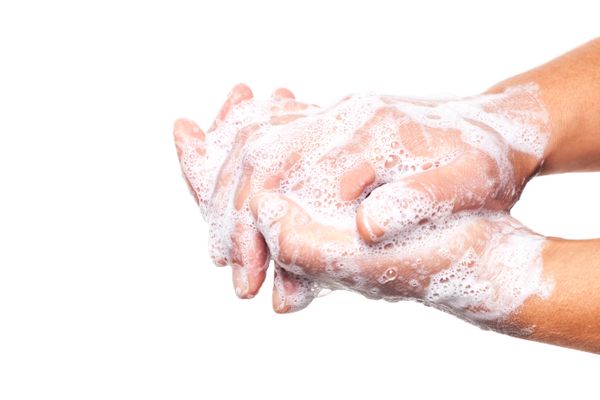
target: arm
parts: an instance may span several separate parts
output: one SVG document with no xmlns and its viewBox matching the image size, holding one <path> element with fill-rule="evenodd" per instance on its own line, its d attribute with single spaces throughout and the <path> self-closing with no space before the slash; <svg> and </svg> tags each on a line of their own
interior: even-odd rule
<svg viewBox="0 0 600 400">
<path fill-rule="evenodd" d="M 508 87 L 534 81 L 540 86 L 542 100 L 550 114 L 552 130 L 552 135 L 545 153 L 541 173 L 546 174 L 581 171 L 600 171 L 600 37 L 541 66 L 503 81 L 490 89 L 489 93 L 501 92 Z"/>
<path fill-rule="evenodd" d="M 270 257 L 276 262 L 273 306 L 279 313 L 300 310 L 323 288 L 354 290 L 370 298 L 419 299 L 474 322 L 517 336 L 600 353 L 600 306 L 600 270 L 591 260 L 600 245 L 599 241 L 564 241 L 539 237 L 510 218 L 507 211 L 519 197 L 523 184 L 536 172 L 548 173 L 600 169 L 596 152 L 600 145 L 594 126 L 600 126 L 600 112 L 592 106 L 599 85 L 600 41 L 595 41 L 539 68 L 500 83 L 483 96 L 447 101 L 368 95 L 348 96 L 334 106 L 322 111 L 295 100 L 289 91 L 276 91 L 271 101 L 256 101 L 247 87 L 239 84 L 230 95 L 216 121 L 206 135 L 188 120 L 176 124 L 175 135 L 183 171 L 210 225 L 210 253 L 219 265 L 232 264 L 237 295 L 251 299 L 263 282 Z M 473 282 L 463 288 L 452 268 Z"/>
<path fill-rule="evenodd" d="M 533 81 L 539 84 L 542 100 L 551 118 L 551 137 L 539 168 L 542 174 L 583 171 L 600 171 L 600 39 L 596 39 L 576 49 L 541 66 L 503 81 L 490 89 L 490 93 L 500 92 L 508 87 Z M 544 300 L 538 297 L 531 297 L 511 319 L 517 327 L 536 326 L 529 339 L 600 353 L 600 239 L 590 240 L 565 240 L 557 238 L 548 238 L 543 255 L 545 275 L 554 277 L 555 287 L 550 297 Z"/>
<path fill-rule="evenodd" d="M 552 276 L 555 283 L 554 289 L 549 298 L 543 300 L 538 297 L 530 297 L 516 314 L 511 317 L 512 322 L 517 328 L 534 327 L 530 336 L 525 337 L 529 339 L 582 350 L 600 353 L 600 239 L 590 240 L 566 240 L 555 238 L 548 238 L 543 255 L 544 263 L 544 274 Z"/>
</svg>

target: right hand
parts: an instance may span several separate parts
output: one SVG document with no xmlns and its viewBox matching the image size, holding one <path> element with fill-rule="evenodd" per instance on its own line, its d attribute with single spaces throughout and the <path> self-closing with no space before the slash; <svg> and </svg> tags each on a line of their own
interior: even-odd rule
<svg viewBox="0 0 600 400">
<path fill-rule="evenodd" d="M 412 299 L 443 309 L 470 321 L 503 330 L 511 326 L 506 319 L 532 295 L 548 296 L 553 284 L 542 275 L 542 252 L 545 240 L 520 224 L 505 212 L 467 211 L 453 215 L 441 221 L 432 221 L 414 228 L 410 232 L 374 245 L 366 246 L 354 228 L 341 228 L 320 222 L 311 216 L 297 203 L 283 194 L 264 192 L 254 197 L 250 204 L 258 228 L 265 237 L 276 267 L 274 301 L 275 310 L 279 312 L 295 311 L 308 305 L 323 287 L 328 290 L 343 289 L 358 292 L 369 298 L 393 301 Z"/>
</svg>

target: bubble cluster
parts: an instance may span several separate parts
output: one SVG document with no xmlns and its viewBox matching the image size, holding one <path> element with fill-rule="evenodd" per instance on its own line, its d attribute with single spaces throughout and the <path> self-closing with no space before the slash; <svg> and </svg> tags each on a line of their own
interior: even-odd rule
<svg viewBox="0 0 600 400">
<path fill-rule="evenodd" d="M 541 252 L 544 240 L 521 227 L 504 212 L 487 212 L 479 208 L 455 213 L 464 203 L 484 205 L 487 198 L 516 198 L 520 190 L 510 158 L 511 151 L 519 151 L 541 159 L 548 140 L 548 117 L 540 102 L 537 87 L 532 84 L 510 88 L 503 93 L 458 99 L 412 99 L 368 93 L 352 94 L 324 110 L 310 105 L 301 111 L 285 112 L 286 106 L 273 101 L 249 100 L 235 106 L 206 138 L 189 140 L 183 149 L 182 168 L 200 199 L 200 208 L 210 227 L 210 252 L 214 260 L 230 262 L 235 237 L 239 257 L 247 257 L 253 250 L 247 236 L 235 235 L 239 227 L 263 233 L 273 257 L 295 282 L 292 292 L 286 289 L 281 279 L 276 279 L 275 286 L 281 300 L 294 309 L 302 308 L 322 291 L 341 289 L 357 291 L 370 298 L 384 298 L 391 301 L 410 298 L 457 310 L 474 320 L 498 319 L 512 312 L 530 295 L 547 296 L 552 287 L 542 277 Z M 299 226 L 313 220 L 321 224 L 351 234 L 348 242 L 317 243 L 319 264 L 309 272 L 292 260 L 286 263 L 276 258 L 280 252 L 281 220 L 291 212 L 288 203 L 271 196 L 261 204 L 257 221 L 251 215 L 249 204 L 252 195 L 264 190 L 282 193 L 303 209 L 307 217 L 293 221 Z M 478 194 L 466 187 L 452 187 L 440 192 L 406 185 L 403 181 L 451 164 L 467 152 L 484 155 L 480 159 L 492 161 L 469 172 L 469 179 L 483 190 Z M 386 233 L 381 237 L 372 232 L 373 243 L 366 244 L 357 232 L 356 211 L 367 199 L 370 220 Z M 242 188 L 250 194 L 241 199 Z"/>
</svg>

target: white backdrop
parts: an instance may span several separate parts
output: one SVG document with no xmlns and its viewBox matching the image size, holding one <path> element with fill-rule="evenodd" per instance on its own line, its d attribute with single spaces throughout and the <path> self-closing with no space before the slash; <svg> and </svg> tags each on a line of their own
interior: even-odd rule
<svg viewBox="0 0 600 400">
<path fill-rule="evenodd" d="M 229 269 L 213 267 L 206 250 L 207 230 L 181 178 L 170 130 L 175 117 L 192 117 L 207 129 L 234 83 L 247 82 L 258 96 L 267 96 L 274 87 L 289 86 L 300 100 L 326 105 L 351 92 L 367 90 L 402 95 L 474 94 L 515 73 L 540 64 L 600 34 L 594 2 L 569 1 L 561 5 L 528 6 L 522 2 L 382 2 L 312 2 L 296 2 L 154 2 L 51 2 L 3 1 L 0 6 L 0 236 L 0 399 L 184 399 L 417 398 L 448 395 L 452 398 L 516 398 L 549 395 L 570 398 L 598 398 L 600 356 L 511 338 L 478 329 L 441 312 L 411 303 L 391 304 L 340 291 L 315 301 L 306 311 L 277 316 L 270 307 L 271 277 L 256 299 L 243 301 L 234 297 Z M 538 178 L 531 182 L 513 215 L 543 234 L 579 238 L 600 237 L 600 174 L 580 174 Z"/>
</svg>

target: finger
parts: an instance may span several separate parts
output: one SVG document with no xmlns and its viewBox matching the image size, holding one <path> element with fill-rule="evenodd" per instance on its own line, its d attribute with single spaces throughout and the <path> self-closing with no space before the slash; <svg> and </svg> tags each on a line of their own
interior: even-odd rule
<svg viewBox="0 0 600 400">
<path fill-rule="evenodd" d="M 334 249 L 338 252 L 354 252 L 356 245 L 353 239 L 351 231 L 337 228 L 314 221 L 302 207 L 284 195 L 270 192 L 262 192 L 251 198 L 250 205 L 257 227 L 264 237 L 274 260 L 284 266 L 295 266 L 310 276 L 317 276 L 322 273 L 328 261 L 328 250 Z"/>
<path fill-rule="evenodd" d="M 257 134 L 259 126 L 256 123 L 242 128 L 238 133 L 233 147 L 219 171 L 208 206 L 210 210 L 209 223 L 209 247 L 212 260 L 218 265 L 227 265 L 231 261 L 230 253 L 232 249 L 231 236 L 235 226 L 235 211 L 232 207 L 233 200 L 230 198 L 234 195 L 231 186 L 238 168 L 240 155 L 247 140 L 253 135 Z"/>
<path fill-rule="evenodd" d="M 269 254 L 267 246 L 261 234 L 253 226 L 243 223 L 238 223 L 231 237 L 232 245 L 232 249 L 230 257 L 234 275 L 234 285 L 236 294 L 241 298 L 253 298 L 258 292 L 264 281 L 269 262 Z"/>
<path fill-rule="evenodd" d="M 271 95 L 272 100 L 277 104 L 271 107 L 271 114 L 270 121 L 271 125 L 281 125 L 289 123 L 306 116 L 306 114 L 297 112 L 300 111 L 305 110 L 310 107 L 310 105 L 296 101 L 293 93 L 289 89 L 283 88 L 278 88 Z"/>
<path fill-rule="evenodd" d="M 269 121 L 271 125 L 282 125 L 287 124 L 296 120 L 306 117 L 306 115 L 304 114 L 285 114 L 279 115 L 275 114 L 270 117 Z"/>
<path fill-rule="evenodd" d="M 236 189 L 234 198 L 235 218 L 235 228 L 231 235 L 231 252 L 230 259 L 232 264 L 245 269 L 246 279 L 244 286 L 236 286 L 236 293 L 243 298 L 250 298 L 256 295 L 264 281 L 269 258 L 267 246 L 261 234 L 254 225 L 248 209 L 247 200 L 251 190 L 254 169 L 251 164 L 245 164 L 243 168 L 242 176 Z M 264 180 L 259 187 L 278 189 L 281 181 L 289 169 L 293 167 L 300 157 L 299 153 L 293 152 L 285 161 L 281 169 Z"/>
<path fill-rule="evenodd" d="M 465 154 L 445 166 L 429 169 L 401 180 L 386 184 L 373 190 L 358 208 L 356 216 L 357 227 L 362 239 L 369 243 L 374 243 L 397 235 L 409 228 L 432 220 L 436 220 L 462 210 L 474 210 L 483 207 L 494 210 L 502 209 L 502 190 L 498 168 L 494 160 L 478 152 L 472 151 Z"/>
<path fill-rule="evenodd" d="M 249 298 L 247 292 L 248 283 L 247 270 L 239 266 L 232 265 L 232 280 L 236 295 L 240 298 Z"/>
<path fill-rule="evenodd" d="M 280 189 L 281 183 L 288 175 L 289 172 L 296 166 L 297 166 L 302 157 L 301 153 L 296 151 L 292 151 L 286 158 L 282 160 L 282 166 L 278 170 L 271 174 L 265 177 L 262 183 L 261 187 L 264 189 L 271 189 L 276 190 Z"/>
<path fill-rule="evenodd" d="M 202 166 L 203 166 L 206 153 L 205 144 L 205 134 L 194 122 L 186 119 L 179 119 L 175 121 L 173 132 L 177 153 L 184 178 L 189 189 L 198 204 L 204 195 L 202 188 L 203 178 Z"/>
<path fill-rule="evenodd" d="M 285 88 L 278 88 L 273 91 L 273 92 L 271 96 L 273 100 L 294 99 L 296 99 L 294 95 L 289 89 Z"/>
<path fill-rule="evenodd" d="M 253 98 L 253 94 L 251 90 L 247 85 L 242 83 L 238 83 L 233 87 L 228 96 L 225 102 L 221 108 L 216 118 L 207 133 L 214 131 L 226 118 L 229 113 L 234 106 L 240 103 L 245 100 L 249 100 Z"/>
<path fill-rule="evenodd" d="M 265 275 L 270 260 L 268 250 L 259 232 L 247 230 L 246 233 L 239 233 L 233 239 L 231 257 L 230 261 L 232 268 L 232 279 L 236 295 L 240 298 L 245 299 L 251 299 L 256 295 L 265 279 Z"/>
<path fill-rule="evenodd" d="M 287 271 L 281 267 L 279 263 L 275 263 L 274 274 L 274 283 L 272 295 L 272 303 L 274 311 L 278 313 L 289 313 L 298 311 L 308 306 L 318 294 L 318 286 L 311 280 L 305 277 L 300 276 Z"/>
<path fill-rule="evenodd" d="M 431 238 L 423 239 L 423 231 L 415 230 L 416 235 L 409 234 L 407 238 L 409 243 L 396 243 L 391 246 L 375 249 L 360 247 L 357 242 L 352 242 L 351 233 L 313 222 L 299 205 L 283 195 L 263 192 L 252 199 L 251 206 L 257 225 L 264 236 L 277 264 L 287 271 L 292 271 L 315 282 L 334 282 L 342 286 L 362 293 L 371 298 L 378 298 L 384 296 L 400 298 L 413 297 L 422 298 L 426 293 L 431 273 L 437 273 L 447 268 L 469 249 L 478 253 L 477 243 L 487 241 L 479 234 L 473 235 L 470 230 L 472 220 L 456 220 L 440 229 L 430 232 Z M 275 308 L 281 306 L 282 294 L 278 292 L 279 299 L 275 297 Z M 444 250 L 439 250 L 442 242 Z M 333 248 L 335 252 L 327 252 Z"/>
<path fill-rule="evenodd" d="M 346 171 L 341 177 L 340 182 L 340 196 L 342 200 L 349 201 L 354 200 L 360 196 L 366 188 L 374 182 L 376 177 L 376 172 L 372 165 L 366 161 Z"/>
<path fill-rule="evenodd" d="M 319 105 L 296 101 L 295 96 L 288 88 L 276 88 L 271 95 L 271 99 L 278 104 L 271 106 L 271 111 L 272 115 L 271 120 L 271 124 L 279 124 L 283 122 L 279 122 L 284 116 L 279 114 L 295 113 L 309 109 L 318 109 Z M 305 115 L 298 114 L 297 118 Z M 291 117 L 287 116 L 290 120 Z"/>
<path fill-rule="evenodd" d="M 244 163 L 241 178 L 234 193 L 234 205 L 235 209 L 234 228 L 229 237 L 215 235 L 214 245 L 215 253 L 214 260 L 230 262 L 234 267 L 234 283 L 238 296 L 245 298 L 251 298 L 258 292 L 265 278 L 265 273 L 268 266 L 268 249 L 261 235 L 253 225 L 249 212 L 243 209 L 248 206 L 246 201 L 252 187 L 252 180 L 253 168 L 251 163 Z M 214 198 L 219 199 L 219 203 L 230 204 L 226 198 L 232 192 L 228 190 L 234 170 L 240 161 L 240 153 L 249 137 L 255 133 L 259 126 L 254 124 L 242 129 L 237 135 L 233 148 L 220 173 Z M 292 167 L 299 157 L 297 153 L 293 152 L 280 171 L 266 178 L 261 187 L 278 187 L 283 175 Z M 288 89 L 278 89 L 273 94 L 273 99 L 276 104 L 286 104 L 295 100 L 293 94 Z M 280 123 L 286 123 L 303 116 L 301 115 L 283 116 L 284 120 L 276 122 Z"/>
</svg>

